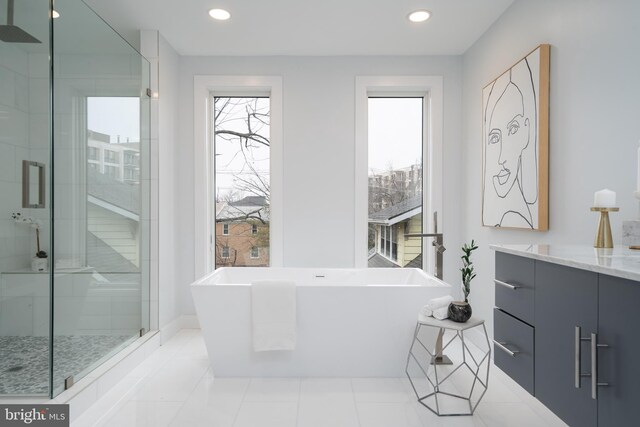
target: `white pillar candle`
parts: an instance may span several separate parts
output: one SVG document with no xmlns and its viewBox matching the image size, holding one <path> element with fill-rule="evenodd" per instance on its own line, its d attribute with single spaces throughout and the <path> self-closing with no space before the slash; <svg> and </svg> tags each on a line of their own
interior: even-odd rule
<svg viewBox="0 0 640 427">
<path fill-rule="evenodd" d="M 595 192 L 594 197 L 594 207 L 615 207 L 616 201 L 616 193 L 608 189 L 604 189 L 599 191 Z"/>
</svg>

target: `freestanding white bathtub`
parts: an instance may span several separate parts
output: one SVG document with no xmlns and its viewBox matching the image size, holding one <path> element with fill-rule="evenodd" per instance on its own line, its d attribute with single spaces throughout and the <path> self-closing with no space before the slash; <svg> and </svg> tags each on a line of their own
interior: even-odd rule
<svg viewBox="0 0 640 427">
<path fill-rule="evenodd" d="M 303 376 L 320 377 L 399 377 L 403 375 L 407 356 L 419 310 L 429 299 L 451 294 L 451 286 L 417 269 L 329 269 L 307 268 L 221 268 L 191 284 L 191 289 L 214 375 L 221 377 L 237 376 L 246 377 Z M 251 283 L 258 280 L 284 280 L 297 282 L 297 345 L 294 351 L 252 352 Z"/>
</svg>

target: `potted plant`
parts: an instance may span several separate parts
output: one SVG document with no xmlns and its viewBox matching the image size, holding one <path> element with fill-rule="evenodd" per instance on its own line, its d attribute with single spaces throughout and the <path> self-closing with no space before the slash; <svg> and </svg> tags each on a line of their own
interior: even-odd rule
<svg viewBox="0 0 640 427">
<path fill-rule="evenodd" d="M 478 247 L 473 239 L 469 245 L 465 243 L 462 248 L 463 254 L 464 254 L 461 258 L 464 266 L 461 268 L 462 278 L 462 289 L 464 296 L 464 301 L 454 301 L 449 305 L 448 314 L 450 319 L 456 322 L 464 323 L 471 317 L 472 313 L 471 307 L 468 301 L 468 297 L 470 293 L 470 288 L 471 282 L 476 276 L 471 258 L 472 252 L 478 249 Z"/>
</svg>

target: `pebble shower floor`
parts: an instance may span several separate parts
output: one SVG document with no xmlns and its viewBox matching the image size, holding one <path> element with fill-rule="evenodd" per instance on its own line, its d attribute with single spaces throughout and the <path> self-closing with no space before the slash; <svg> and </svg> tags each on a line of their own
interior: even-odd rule
<svg viewBox="0 0 640 427">
<path fill-rule="evenodd" d="M 49 391 L 49 337 L 17 336 L 0 336 L 0 395 L 47 395 Z M 64 383 L 64 379 L 70 375 L 81 372 L 103 358 L 114 349 L 119 348 L 132 337 L 126 336 L 102 335 L 80 335 L 76 336 L 54 336 L 54 382 L 56 386 Z"/>
</svg>

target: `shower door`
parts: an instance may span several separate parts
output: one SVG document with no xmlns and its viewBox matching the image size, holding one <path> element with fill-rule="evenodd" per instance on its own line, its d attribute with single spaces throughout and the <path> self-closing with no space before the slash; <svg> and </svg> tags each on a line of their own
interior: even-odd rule
<svg viewBox="0 0 640 427">
<path fill-rule="evenodd" d="M 55 7 L 60 17 L 54 20 L 53 123 L 53 248 L 53 355 L 52 392 L 54 396 L 86 375 L 107 359 L 149 330 L 149 99 L 148 95 L 149 63 L 82 2 L 71 0 L 56 0 Z"/>
</svg>

